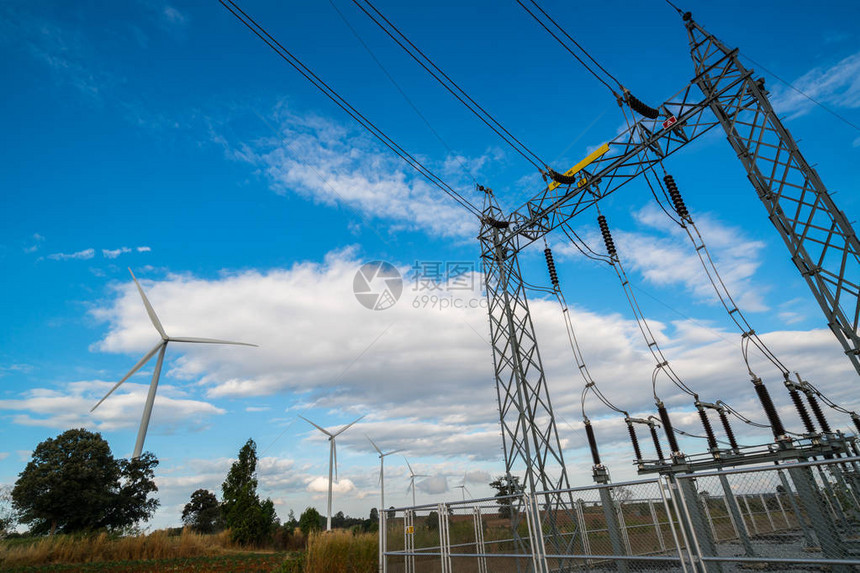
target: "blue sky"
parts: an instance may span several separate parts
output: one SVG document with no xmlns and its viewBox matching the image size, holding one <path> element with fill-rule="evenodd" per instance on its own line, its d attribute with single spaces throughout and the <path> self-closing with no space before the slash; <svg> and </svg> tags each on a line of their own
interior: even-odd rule
<svg viewBox="0 0 860 573">
<path fill-rule="evenodd" d="M 463 309 L 422 308 L 424 291 L 409 279 L 396 306 L 384 311 L 368 311 L 352 296 L 354 274 L 364 261 L 387 260 L 408 276 L 415 263 L 462 263 L 479 273 L 475 221 L 364 132 L 215 2 L 37 3 L 6 0 L 0 3 L 0 72 L 4 78 L 2 184 L 0 382 L 0 483 L 12 484 L 38 442 L 75 426 L 102 431 L 117 455 L 130 456 L 152 365 L 145 368 L 91 415 L 88 409 L 157 341 L 126 268 L 139 276 L 169 335 L 231 338 L 260 344 L 260 348 L 169 348 L 146 448 L 158 455 L 161 510 L 151 526 L 175 525 L 192 491 L 202 486 L 218 492 L 231 459 L 249 436 L 258 441 L 262 487 L 282 517 L 313 504 L 323 511 L 327 446 L 298 413 L 331 427 L 368 415 L 339 439 L 340 480 L 334 509 L 365 516 L 378 501 L 377 462 L 364 434 L 386 449 L 404 448 L 417 472 L 434 476 L 419 483 L 419 502 L 458 498 L 464 472 L 473 495 L 489 493 L 486 483 L 503 470 L 486 317 L 476 275 L 473 289 L 443 293 L 463 301 Z M 519 206 L 543 186 L 536 172 L 410 60 L 350 2 L 284 3 L 255 0 L 239 4 L 346 99 L 459 191 L 477 200 L 475 181 L 492 188 L 506 207 Z M 548 163 L 561 172 L 619 131 L 624 121 L 611 95 L 534 23 L 515 2 L 379 2 L 377 6 L 472 96 Z M 723 137 L 713 132 L 667 162 L 731 287 L 755 327 L 791 365 L 847 407 L 856 409 L 855 377 Z M 705 287 L 694 253 L 637 182 L 622 189 L 603 204 L 643 307 L 674 365 L 688 383 L 757 413 L 731 325 Z M 860 5 L 841 1 L 813 11 L 802 2 L 690 2 L 683 7 L 716 36 L 860 126 Z M 670 8 L 654 2 L 545 3 L 544 7 L 641 99 L 654 105 L 681 89 L 693 74 L 684 28 Z M 577 256 L 553 234 L 560 276 L 591 370 L 607 394 L 635 412 L 648 411 L 651 366 L 612 270 Z M 850 220 L 860 215 L 855 169 L 860 151 L 860 133 L 765 74 L 774 104 Z M 588 484 L 590 467 L 578 411 L 579 387 L 557 304 L 534 295 L 532 306 L 572 480 Z M 615 479 L 634 477 L 622 425 L 592 404 L 601 443 Z M 406 505 L 407 471 L 401 458 L 387 458 L 387 504 Z M 664 389 L 682 427 L 698 431 L 685 399 Z M 541 252 L 524 253 L 523 266 L 533 282 L 547 283 Z M 775 373 L 768 373 L 779 407 L 788 407 Z M 586 213 L 575 225 L 594 235 L 594 216 Z"/>
</svg>

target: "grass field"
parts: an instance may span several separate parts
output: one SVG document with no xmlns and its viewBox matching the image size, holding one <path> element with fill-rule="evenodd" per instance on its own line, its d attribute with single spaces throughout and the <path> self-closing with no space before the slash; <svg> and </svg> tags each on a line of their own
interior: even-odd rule
<svg viewBox="0 0 860 573">
<path fill-rule="evenodd" d="M 199 535 L 184 530 L 181 535 L 169 535 L 162 530 L 149 535 L 115 538 L 102 534 L 86 536 L 59 536 L 30 539 L 0 540 L 0 568 L 4 573 L 57 572 L 141 573 L 148 572 L 204 573 L 237 572 L 310 573 L 373 573 L 377 568 L 377 534 L 354 534 L 344 531 L 311 534 L 306 551 L 283 551 L 238 547 L 231 543 L 227 532 L 214 535 Z"/>
</svg>

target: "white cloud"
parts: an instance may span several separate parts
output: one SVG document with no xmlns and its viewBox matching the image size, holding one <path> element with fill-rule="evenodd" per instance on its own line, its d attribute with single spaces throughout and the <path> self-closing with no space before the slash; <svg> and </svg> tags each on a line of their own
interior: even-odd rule
<svg viewBox="0 0 860 573">
<path fill-rule="evenodd" d="M 102 253 L 105 258 L 114 259 L 122 254 L 131 252 L 131 249 L 124 247 L 119 247 L 121 248 L 110 250 L 112 249 L 102 249 Z"/>
<path fill-rule="evenodd" d="M 8 453 L 10 452 L 0 452 L 0 460 L 6 459 L 10 454 Z"/>
<path fill-rule="evenodd" d="M 311 493 L 328 493 L 329 482 L 327 478 L 323 477 L 316 477 L 309 480 L 307 484 L 306 490 Z M 352 492 L 356 489 L 354 483 L 349 479 L 345 478 L 332 482 L 332 489 L 333 493 L 344 494 Z"/>
<path fill-rule="evenodd" d="M 443 476 L 432 476 L 420 481 L 416 481 L 415 486 L 421 492 L 432 495 L 436 495 L 450 491 L 449 490 L 447 477 Z"/>
<path fill-rule="evenodd" d="M 339 412 L 337 426 L 361 414 L 369 415 L 338 439 L 340 447 L 374 455 L 363 434 L 370 435 L 384 451 L 405 447 L 410 455 L 487 461 L 500 459 L 498 416 L 491 358 L 486 341 L 486 317 L 484 308 L 433 310 L 412 308 L 409 283 L 400 302 L 387 311 L 368 311 L 355 300 L 351 282 L 361 262 L 351 250 L 331 253 L 322 264 L 302 263 L 287 269 L 227 273 L 215 280 L 201 280 L 188 275 L 170 275 L 165 281 L 143 283 L 169 334 L 228 338 L 260 343 L 260 348 L 173 346 L 171 375 L 214 398 L 258 397 L 251 408 L 258 408 L 263 397 L 283 394 L 302 397 L 295 410 L 314 408 Z M 759 409 L 739 349 L 739 334 L 704 320 L 686 320 L 670 323 L 650 322 L 677 374 L 707 401 L 727 399 L 748 415 L 756 418 Z M 616 314 L 601 315 L 575 305 L 570 312 L 578 332 L 586 362 L 605 395 L 622 409 L 646 416 L 654 411 L 650 381 L 655 362 L 643 345 L 635 323 Z M 575 451 L 585 446 L 579 411 L 580 380 L 566 341 L 562 317 L 555 302 L 533 298 L 530 303 L 562 441 Z M 778 355 L 846 407 L 856 408 L 850 367 L 828 330 L 759 333 Z M 109 305 L 96 311 L 96 316 L 108 322 L 108 334 L 95 346 L 100 351 L 143 354 L 157 339 L 132 284 L 123 284 Z M 606 447 L 625 448 L 625 425 L 591 396 L 586 404 Z M 700 434 L 695 416 L 688 416 L 692 400 L 659 377 L 657 391 L 670 408 L 679 413 L 678 427 Z M 761 357 L 752 355 L 752 367 L 769 385 L 779 407 L 790 405 L 781 388 L 781 375 Z M 789 409 L 786 425 L 799 427 Z M 313 441 L 323 439 L 310 429 L 306 439 Z M 480 301 L 480 292 L 465 294 Z M 141 404 L 142 396 L 128 401 Z"/>
<path fill-rule="evenodd" d="M 681 285 L 700 301 L 719 304 L 719 300 L 705 273 L 701 262 L 686 232 L 665 215 L 656 205 L 649 204 L 633 214 L 641 229 L 632 230 L 610 226 L 622 263 L 627 270 L 639 272 L 646 281 L 658 286 Z M 768 309 L 763 297 L 768 288 L 753 283 L 753 276 L 760 265 L 765 243 L 748 238 L 741 229 L 726 225 L 707 214 L 694 214 L 697 225 L 725 284 L 743 311 L 763 311 Z M 592 247 L 603 253 L 602 239 L 596 230 L 592 229 L 579 235 Z M 563 255 L 580 254 L 574 247 L 568 243 L 553 248 Z"/>
<path fill-rule="evenodd" d="M 22 425 L 62 429 L 73 427 L 87 427 L 103 432 L 123 428 L 136 428 L 149 385 L 127 382 L 94 412 L 90 414 L 90 408 L 113 386 L 114 382 L 94 381 L 80 381 L 66 384 L 59 389 L 36 388 L 26 392 L 20 398 L 0 401 L 0 410 L 23 412 L 12 417 L 15 422 Z M 160 385 L 158 405 L 153 412 L 153 421 L 149 429 L 169 434 L 180 428 L 194 431 L 205 427 L 210 417 L 226 413 L 224 410 L 202 401 L 181 398 L 174 386 Z"/>
<path fill-rule="evenodd" d="M 137 252 L 150 252 L 151 250 L 152 249 L 148 246 L 140 246 L 136 248 Z"/>
<path fill-rule="evenodd" d="M 187 21 L 187 17 L 181 12 L 173 6 L 168 5 L 163 8 L 162 14 L 165 20 L 169 23 L 175 25 L 184 25 Z"/>
<path fill-rule="evenodd" d="M 56 253 L 47 255 L 47 258 L 53 260 L 87 260 L 93 258 L 95 254 L 95 251 L 92 247 L 84 250 L 69 254 L 63 253 Z"/>
<path fill-rule="evenodd" d="M 25 253 L 33 253 L 38 250 L 45 239 L 43 236 L 38 233 L 34 233 L 31 238 L 33 244 L 23 249 Z"/>
<path fill-rule="evenodd" d="M 860 52 L 857 52 L 830 66 L 815 67 L 791 83 L 802 94 L 780 83 L 775 84 L 772 90 L 772 101 L 775 109 L 782 114 L 788 114 L 790 118 L 796 118 L 809 112 L 816 104 L 804 95 L 805 94 L 821 103 L 832 107 L 853 109 L 860 107 Z"/>
<path fill-rule="evenodd" d="M 293 193 L 327 206 L 342 205 L 370 219 L 386 220 L 388 229 L 421 229 L 443 237 L 473 237 L 477 231 L 477 220 L 440 189 L 430 184 L 389 151 L 383 150 L 367 135 L 316 116 L 298 116 L 281 107 L 272 120 L 279 125 L 279 135 L 241 143 L 230 142 L 221 135 L 213 136 L 214 141 L 225 146 L 229 157 L 255 166 L 268 180 L 272 189 L 281 194 Z M 451 175 L 454 165 L 466 165 L 470 172 L 477 171 L 499 154 L 492 152 L 492 156 L 470 159 L 462 157 L 450 158 L 438 169 L 426 158 L 418 158 L 432 170 Z M 471 180 L 447 180 L 457 191 L 469 197 L 473 194 Z M 472 202 L 480 206 L 480 198 L 473 198 Z"/>
</svg>

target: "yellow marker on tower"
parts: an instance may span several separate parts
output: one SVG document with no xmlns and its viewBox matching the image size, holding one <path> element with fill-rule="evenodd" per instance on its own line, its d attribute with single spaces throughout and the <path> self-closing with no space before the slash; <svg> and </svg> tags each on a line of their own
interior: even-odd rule
<svg viewBox="0 0 860 573">
<path fill-rule="evenodd" d="M 604 143 L 594 151 L 566 172 L 563 174 L 569 177 L 574 175 L 605 154 L 609 151 L 609 147 L 608 143 Z M 548 186 L 548 190 L 553 190 L 561 184 L 553 180 Z M 586 183 L 582 183 L 584 179 L 578 182 L 578 187 L 582 187 Z"/>
</svg>

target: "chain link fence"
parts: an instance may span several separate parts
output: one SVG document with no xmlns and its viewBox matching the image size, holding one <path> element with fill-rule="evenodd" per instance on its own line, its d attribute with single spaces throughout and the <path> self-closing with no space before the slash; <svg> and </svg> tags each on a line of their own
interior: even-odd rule
<svg viewBox="0 0 860 573">
<path fill-rule="evenodd" d="M 383 511 L 384 549 L 380 565 L 384 573 L 468 573 L 578 571 L 671 571 L 716 573 L 754 569 L 791 572 L 824 570 L 837 572 L 860 571 L 860 457 L 678 475 L 635 481 L 574 488 L 567 490 L 394 509 Z"/>
</svg>

